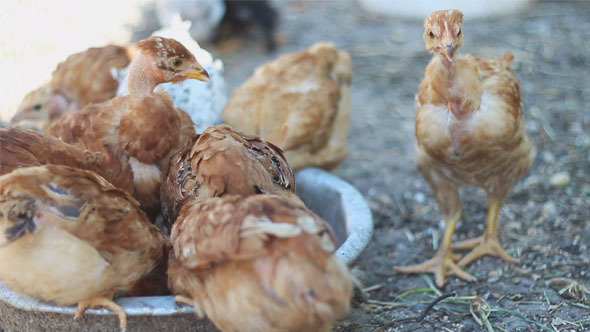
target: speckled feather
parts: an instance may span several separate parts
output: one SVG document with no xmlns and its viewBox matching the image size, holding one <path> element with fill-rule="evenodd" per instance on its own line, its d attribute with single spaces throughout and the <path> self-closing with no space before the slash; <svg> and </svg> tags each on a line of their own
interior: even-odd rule
<svg viewBox="0 0 590 332">
<path fill-rule="evenodd" d="M 201 201 L 192 198 L 183 205 L 171 236 L 173 247 L 169 260 L 169 285 L 174 292 L 193 299 L 200 313 L 205 314 L 223 331 L 329 331 L 335 320 L 343 318 L 349 311 L 352 288 L 351 277 L 344 264 L 332 256 L 336 245 L 332 232 L 328 224 L 298 202 L 287 198 L 271 195 L 260 195 L 245 197 L 229 195 Z"/>
<path fill-rule="evenodd" d="M 48 165 L 20 169 L 0 177 L 0 268 L 0 277 L 7 286 L 16 291 L 64 305 L 68 305 L 98 297 L 112 298 L 113 294 L 131 292 L 157 265 L 163 263 L 167 240 L 155 226 L 151 225 L 135 200 L 127 193 L 114 187 L 103 178 L 92 172 L 58 165 Z M 19 223 L 32 223 L 28 230 L 12 238 L 6 238 L 7 230 Z"/>
<path fill-rule="evenodd" d="M 253 135 L 248 135 L 235 131 L 229 125 L 217 125 L 209 128 L 193 139 L 194 143 L 187 145 L 171 159 L 163 178 L 165 182 L 161 188 L 162 211 L 165 218 L 171 226 L 177 213 L 184 200 L 190 197 L 201 199 L 229 194 L 250 195 L 266 193 L 295 197 L 295 185 L 293 173 L 279 148 Z"/>
</svg>

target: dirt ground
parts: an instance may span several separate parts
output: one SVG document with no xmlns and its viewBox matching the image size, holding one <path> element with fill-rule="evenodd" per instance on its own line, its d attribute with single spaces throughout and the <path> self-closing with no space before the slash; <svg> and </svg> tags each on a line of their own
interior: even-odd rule
<svg viewBox="0 0 590 332">
<path fill-rule="evenodd" d="M 590 166 L 590 113 L 588 109 L 590 97 L 590 3 L 582 1 L 566 2 L 535 2 L 527 9 L 511 16 L 472 20 L 467 17 L 464 26 L 465 42 L 461 51 L 487 57 L 501 57 L 505 51 L 512 51 L 516 58 L 512 68 L 522 82 L 522 94 L 528 132 L 537 150 L 537 156 L 530 170 L 511 192 L 500 213 L 500 238 L 505 248 L 521 262 L 510 264 L 493 257 L 485 257 L 470 265 L 466 270 L 478 278 L 478 282 L 466 282 L 450 276 L 442 293 L 454 291 L 459 295 L 435 306 L 421 324 L 407 318 L 419 316 L 438 291 L 432 288 L 432 275 L 404 275 L 393 272 L 393 266 L 419 263 L 431 257 L 442 234 L 441 216 L 430 190 L 414 166 L 412 157 L 415 143 L 413 98 L 431 55 L 424 50 L 421 20 L 377 17 L 365 12 L 353 1 L 284 2 L 280 30 L 287 42 L 274 54 L 263 54 L 260 43 L 252 42 L 244 49 L 231 54 L 218 54 L 226 65 L 226 77 L 231 91 L 251 74 L 255 67 L 283 53 L 305 48 L 317 41 L 331 41 L 352 55 L 354 70 L 351 127 L 349 138 L 351 155 L 334 173 L 356 186 L 364 194 L 372 209 L 375 223 L 375 239 L 353 267 L 366 292 L 356 295 L 352 316 L 338 326 L 337 331 L 590 331 L 590 294 L 578 292 L 578 298 L 567 297 L 570 288 L 565 290 L 554 278 L 568 278 L 590 288 L 590 177 L 586 169 Z M 455 233 L 455 240 L 471 238 L 483 233 L 487 205 L 484 193 L 477 188 L 464 188 L 462 195 L 464 216 Z M 478 318 L 489 313 L 488 326 L 478 324 L 470 312 L 470 304 Z M 490 311 L 476 311 L 478 306 L 489 305 Z"/>
<path fill-rule="evenodd" d="M 511 50 L 516 58 L 511 68 L 520 79 L 528 133 L 537 149 L 537 156 L 530 170 L 511 192 L 500 213 L 500 238 L 505 248 L 521 262 L 510 264 L 493 257 L 485 257 L 470 265 L 466 271 L 477 277 L 478 282 L 466 282 L 450 276 L 444 289 L 439 290 L 432 286 L 432 275 L 403 275 L 394 272 L 392 267 L 422 262 L 433 255 L 442 233 L 442 218 L 429 188 L 414 166 L 414 96 L 431 55 L 424 50 L 421 20 L 380 17 L 364 12 L 354 0 L 326 1 L 302 1 L 287 0 L 277 3 L 283 17 L 279 30 L 286 42 L 274 53 L 265 53 L 260 42 L 253 40 L 240 50 L 232 53 L 212 52 L 223 60 L 230 92 L 250 75 L 256 67 L 282 54 L 306 48 L 317 41 L 331 41 L 351 54 L 354 66 L 353 90 L 349 142 L 351 154 L 334 173 L 358 188 L 366 198 L 373 212 L 375 227 L 374 239 L 352 268 L 364 291 L 355 295 L 352 316 L 339 324 L 335 331 L 590 331 L 590 177 L 586 169 L 590 166 L 590 74 L 590 3 L 586 1 L 536 1 L 524 11 L 510 16 L 472 20 L 467 17 L 463 28 L 465 39 L 462 51 L 485 57 L 498 57 Z M 486 213 L 485 195 L 475 187 L 462 190 L 464 216 L 455 233 L 454 240 L 471 238 L 483 232 Z M 415 320 L 435 297 L 452 291 L 458 294 L 436 305 L 420 324 Z M 135 29 L 134 39 L 146 37 L 147 26 Z M 559 284 L 555 278 L 564 278 L 580 284 Z"/>
</svg>

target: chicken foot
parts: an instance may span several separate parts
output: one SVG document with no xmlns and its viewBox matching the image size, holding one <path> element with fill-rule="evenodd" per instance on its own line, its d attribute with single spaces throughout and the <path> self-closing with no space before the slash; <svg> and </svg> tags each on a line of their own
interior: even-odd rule
<svg viewBox="0 0 590 332">
<path fill-rule="evenodd" d="M 127 315 L 123 309 L 117 304 L 112 300 L 105 297 L 98 297 L 92 299 L 86 300 L 79 302 L 74 319 L 79 319 L 83 316 L 86 309 L 92 307 L 104 307 L 110 310 L 118 316 L 119 320 L 119 325 L 122 332 L 126 331 L 127 323 Z"/>
<path fill-rule="evenodd" d="M 457 263 L 459 267 L 464 267 L 473 261 L 483 256 L 487 255 L 496 256 L 510 262 L 517 262 L 518 260 L 513 257 L 504 250 L 501 245 L 498 236 L 498 216 L 501 204 L 496 201 L 489 201 L 488 206 L 488 213 L 486 223 L 486 228 L 483 235 L 476 238 L 455 243 L 450 248 L 459 250 L 464 249 L 474 249 L 466 255 Z"/>
<path fill-rule="evenodd" d="M 447 220 L 441 245 L 434 257 L 424 262 L 419 264 L 401 267 L 396 267 L 395 270 L 402 273 L 434 273 L 436 285 L 441 289 L 444 285 L 446 275 L 457 275 L 459 278 L 470 281 L 476 281 L 475 277 L 461 269 L 454 261 L 459 257 L 450 250 L 452 236 L 454 232 L 456 224 L 460 219 L 460 213 L 454 218 Z"/>
<path fill-rule="evenodd" d="M 196 301 L 186 296 L 180 295 L 176 295 L 173 300 L 177 303 L 183 303 L 185 304 L 193 307 L 196 313 L 196 314 L 199 318 L 203 318 L 204 314 L 200 308 L 200 307 Z"/>
</svg>

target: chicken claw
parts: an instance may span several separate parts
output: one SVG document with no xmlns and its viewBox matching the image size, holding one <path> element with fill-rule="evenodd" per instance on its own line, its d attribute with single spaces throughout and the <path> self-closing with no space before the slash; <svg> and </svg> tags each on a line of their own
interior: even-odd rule
<svg viewBox="0 0 590 332">
<path fill-rule="evenodd" d="M 497 237 L 495 238 L 485 235 L 472 239 L 459 242 L 452 245 L 452 249 L 467 249 L 474 248 L 457 263 L 457 266 L 464 267 L 473 261 L 483 256 L 487 255 L 496 256 L 509 262 L 518 262 L 518 259 L 514 258 L 503 249 Z"/>
<path fill-rule="evenodd" d="M 123 309 L 117 304 L 113 301 L 107 298 L 102 297 L 95 298 L 79 302 L 74 319 L 79 319 L 83 316 L 86 309 L 92 307 L 96 307 L 101 306 L 106 308 L 110 310 L 118 316 L 119 320 L 119 325 L 122 332 L 126 331 L 127 323 L 127 315 Z"/>
<path fill-rule="evenodd" d="M 444 285 L 446 275 L 456 275 L 460 278 L 469 281 L 473 281 L 477 280 L 475 277 L 461 269 L 454 261 L 458 259 L 458 255 L 452 252 L 450 248 L 451 237 L 454 232 L 456 224 L 460 219 L 460 213 L 453 218 L 447 220 L 444 234 L 441 246 L 434 257 L 420 264 L 401 267 L 395 267 L 395 271 L 403 273 L 434 273 L 437 287 L 442 288 Z"/>
<path fill-rule="evenodd" d="M 464 267 L 473 261 L 483 256 L 488 255 L 496 256 L 509 262 L 518 262 L 518 260 L 506 252 L 502 247 L 499 241 L 497 228 L 498 222 L 498 216 L 500 205 L 498 202 L 491 201 L 488 205 L 488 214 L 486 224 L 486 229 L 483 235 L 476 238 L 463 241 L 451 245 L 452 249 L 474 249 L 458 262 L 458 266 Z"/>
<path fill-rule="evenodd" d="M 395 267 L 395 271 L 403 273 L 434 273 L 437 287 L 442 288 L 444 285 L 445 276 L 449 275 L 455 275 L 462 279 L 469 281 L 477 281 L 475 277 L 461 269 L 458 264 L 453 261 L 458 255 L 450 252 L 446 254 L 439 250 L 435 256 L 428 260 L 422 263 L 414 265 L 399 267 Z"/>
</svg>

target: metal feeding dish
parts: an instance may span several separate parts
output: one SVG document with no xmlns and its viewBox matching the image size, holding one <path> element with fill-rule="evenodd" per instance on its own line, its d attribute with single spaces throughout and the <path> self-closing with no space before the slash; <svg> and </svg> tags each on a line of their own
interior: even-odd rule
<svg viewBox="0 0 590 332">
<path fill-rule="evenodd" d="M 372 236 L 373 224 L 371 213 L 362 195 L 350 184 L 329 173 L 318 169 L 308 168 L 296 173 L 296 183 L 299 194 L 308 207 L 332 225 L 340 244 L 335 255 L 348 264 L 352 263 L 367 246 Z M 91 332 L 118 331 L 118 318 L 111 312 L 105 309 L 88 309 L 82 319 L 74 321 L 76 306 L 59 306 L 16 294 L 6 288 L 0 282 L 0 331 L 9 332 L 26 331 L 30 332 L 41 331 L 78 331 Z M 128 331 L 160 331 L 173 332 L 198 331 L 202 332 L 217 331 L 207 319 L 197 319 L 191 307 L 174 303 L 173 296 L 155 296 L 153 297 L 118 297 L 116 301 L 128 315 Z"/>
</svg>

